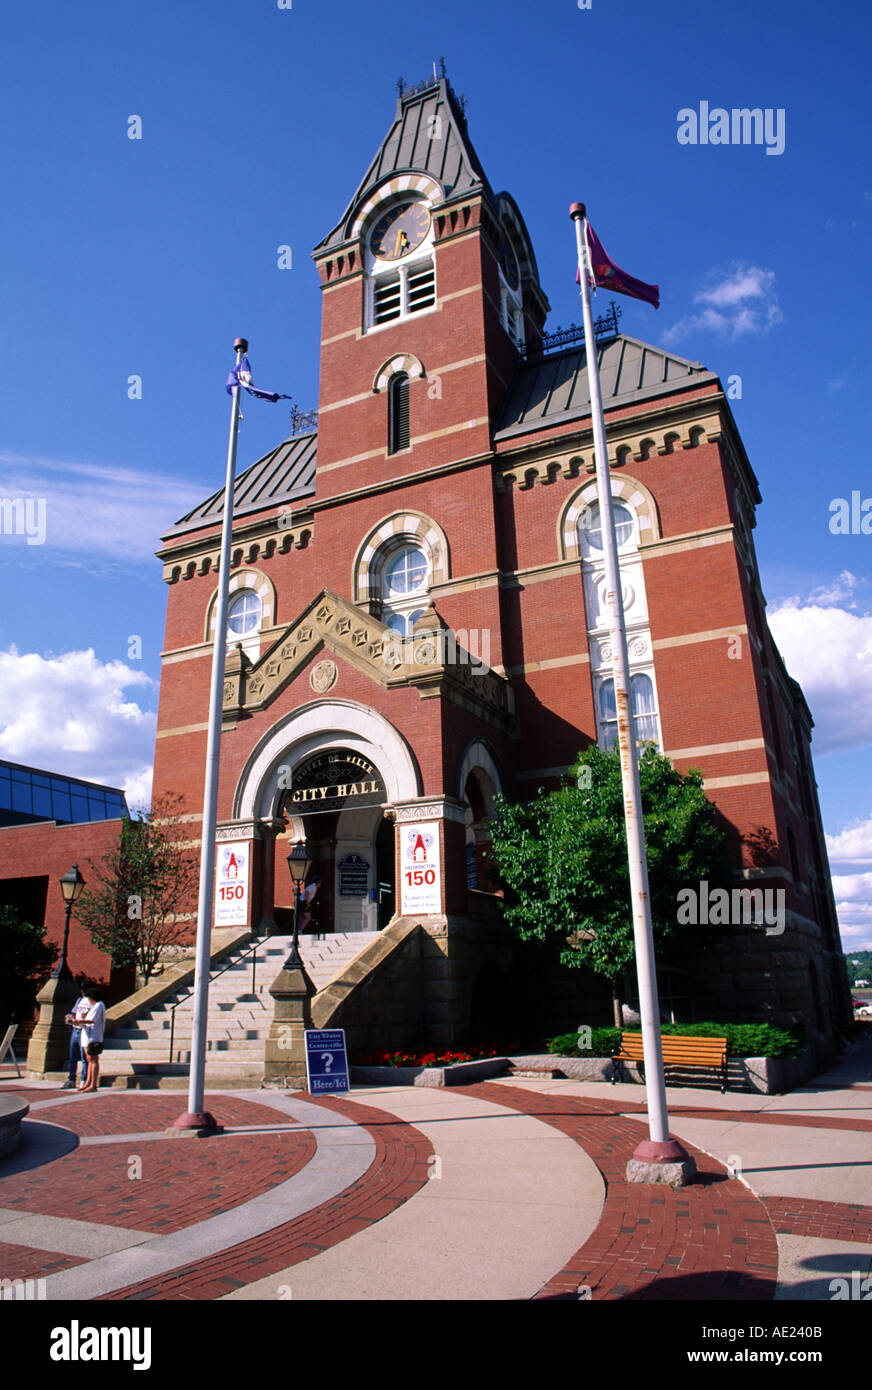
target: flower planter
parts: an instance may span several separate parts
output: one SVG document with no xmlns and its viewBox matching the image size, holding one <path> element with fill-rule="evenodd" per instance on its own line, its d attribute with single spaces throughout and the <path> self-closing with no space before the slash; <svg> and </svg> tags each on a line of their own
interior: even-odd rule
<svg viewBox="0 0 872 1390">
<path fill-rule="evenodd" d="M 505 1074 L 510 1067 L 506 1057 L 497 1057 L 452 1064 L 442 1067 L 351 1066 L 351 1080 L 353 1084 L 368 1086 L 396 1085 L 438 1087 L 473 1084 L 479 1081 Z"/>
</svg>

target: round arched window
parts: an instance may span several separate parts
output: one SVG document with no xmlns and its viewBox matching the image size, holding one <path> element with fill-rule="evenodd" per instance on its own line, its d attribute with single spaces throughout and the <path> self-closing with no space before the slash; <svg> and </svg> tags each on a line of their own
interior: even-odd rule
<svg viewBox="0 0 872 1390">
<path fill-rule="evenodd" d="M 262 613 L 262 602 L 260 597 L 254 590 L 246 589 L 235 595 L 231 600 L 228 611 L 228 635 L 232 638 L 243 637 L 253 632 L 259 625 Z"/>
<path fill-rule="evenodd" d="M 595 502 L 583 511 L 579 519 L 579 529 L 590 550 L 598 552 L 603 551 L 602 523 L 599 503 Z M 618 549 L 622 548 L 632 538 L 634 531 L 634 518 L 631 511 L 621 503 L 613 501 L 613 511 Z"/>
<path fill-rule="evenodd" d="M 385 576 L 387 595 L 396 595 L 403 596 L 415 593 L 424 587 L 428 569 L 426 557 L 419 548 L 409 545 L 402 548 L 391 557 L 386 567 Z"/>
<path fill-rule="evenodd" d="M 382 620 L 386 625 L 402 635 L 411 633 L 413 625 L 423 613 L 422 598 L 426 593 L 429 577 L 429 563 L 425 553 L 418 545 L 406 544 L 389 554 L 385 562 L 382 584 Z"/>
</svg>

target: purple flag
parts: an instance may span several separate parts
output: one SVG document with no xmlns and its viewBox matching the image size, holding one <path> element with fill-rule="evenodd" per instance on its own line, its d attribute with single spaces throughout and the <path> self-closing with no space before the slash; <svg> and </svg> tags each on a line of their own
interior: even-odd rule
<svg viewBox="0 0 872 1390">
<path fill-rule="evenodd" d="M 629 275 L 618 267 L 608 256 L 589 223 L 586 221 L 587 243 L 593 275 L 592 283 L 597 287 L 603 287 L 615 292 L 646 301 L 658 309 L 660 304 L 659 286 L 645 283 Z M 576 282 L 580 283 L 579 271 L 576 272 Z"/>
<path fill-rule="evenodd" d="M 251 368 L 247 356 L 243 356 L 239 366 L 232 369 L 227 378 L 226 387 L 228 393 L 232 394 L 233 388 L 238 385 L 243 386 L 249 394 L 257 398 L 276 402 L 280 399 L 292 399 L 292 397 L 284 394 L 271 392 L 253 385 L 251 379 Z"/>
</svg>

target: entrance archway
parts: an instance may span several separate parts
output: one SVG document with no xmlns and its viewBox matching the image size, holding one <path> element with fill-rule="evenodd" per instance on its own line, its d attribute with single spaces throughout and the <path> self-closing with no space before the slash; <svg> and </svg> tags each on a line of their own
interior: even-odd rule
<svg viewBox="0 0 872 1390">
<path fill-rule="evenodd" d="M 320 878 L 310 931 L 369 931 L 383 928 L 394 914 L 394 826 L 384 815 L 393 804 L 420 796 L 420 779 L 416 763 L 404 739 L 381 715 L 351 702 L 319 701 L 286 717 L 271 729 L 252 754 L 240 778 L 234 803 L 235 816 L 276 823 L 284 818 L 288 827 L 276 840 L 275 920 L 289 926 L 292 897 L 284 861 L 287 843 L 304 838 L 313 859 L 310 881 Z"/>
</svg>

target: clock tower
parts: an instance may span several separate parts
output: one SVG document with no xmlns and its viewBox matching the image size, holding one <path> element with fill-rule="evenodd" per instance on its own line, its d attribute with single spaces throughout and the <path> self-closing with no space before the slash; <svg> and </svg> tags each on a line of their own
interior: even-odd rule
<svg viewBox="0 0 872 1390">
<path fill-rule="evenodd" d="M 462 104 L 444 75 L 400 91 L 394 122 L 339 221 L 314 252 L 323 292 L 317 487 L 318 499 L 402 479 L 423 481 L 448 468 L 468 473 L 491 456 L 491 422 L 513 378 L 520 347 L 540 338 L 549 305 L 541 289 L 530 239 L 516 205 L 508 193 L 494 194 L 469 138 Z M 479 490 L 473 484 L 468 504 L 490 510 L 490 469 L 484 467 Z"/>
</svg>

